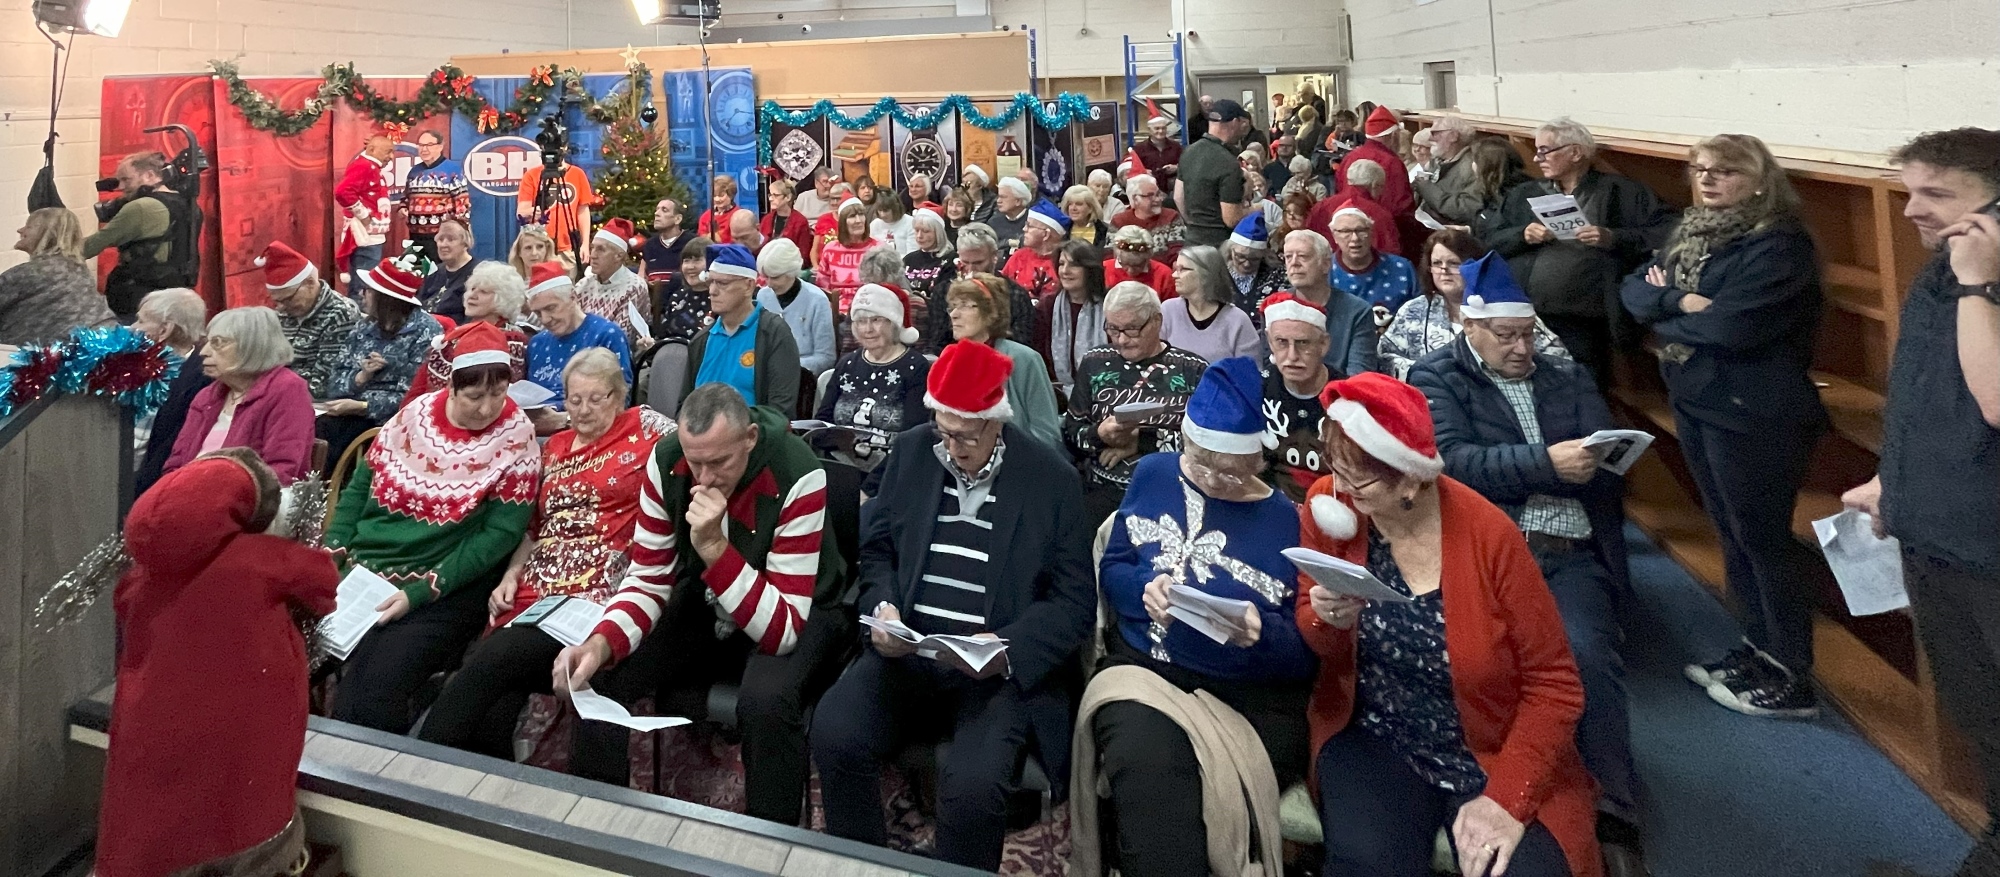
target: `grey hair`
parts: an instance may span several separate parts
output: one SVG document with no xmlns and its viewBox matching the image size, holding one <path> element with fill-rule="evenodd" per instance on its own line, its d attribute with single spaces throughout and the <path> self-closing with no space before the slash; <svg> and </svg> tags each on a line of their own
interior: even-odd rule
<svg viewBox="0 0 2000 877">
<path fill-rule="evenodd" d="M 907 285 L 902 257 L 893 246 L 877 246 L 870 249 L 863 257 L 858 269 L 858 276 L 861 283 L 868 283 L 901 286 Z"/>
<path fill-rule="evenodd" d="M 1025 201 L 1032 201 L 1033 193 L 1026 183 L 1015 177 L 1009 176 L 1001 179 L 996 185 L 999 190 L 1013 193 L 1017 197 Z"/>
<path fill-rule="evenodd" d="M 1183 455 L 1188 457 L 1194 462 L 1211 469 L 1260 471 L 1264 464 L 1264 456 L 1260 451 L 1247 454 L 1234 454 L 1217 451 L 1201 445 L 1198 440 L 1183 431 Z"/>
<path fill-rule="evenodd" d="M 1131 192 L 1141 181 L 1150 183 L 1157 188 L 1159 184 L 1157 178 L 1149 173 L 1142 173 L 1131 176 L 1126 183 L 1126 191 Z"/>
<path fill-rule="evenodd" d="M 1462 143 L 1475 133 L 1470 123 L 1462 117 L 1454 114 L 1447 114 L 1439 118 L 1428 130 L 1436 132 L 1444 132 L 1456 134 Z"/>
<path fill-rule="evenodd" d="M 1309 229 L 1295 229 L 1287 233 L 1283 244 L 1288 245 L 1291 240 L 1297 239 L 1306 241 L 1313 253 L 1314 257 L 1323 260 L 1331 260 L 1331 244 L 1317 232 Z"/>
<path fill-rule="evenodd" d="M 1386 172 L 1380 164 L 1370 159 L 1358 159 L 1350 164 L 1347 171 L 1347 181 L 1353 185 L 1371 189 L 1386 184 Z"/>
<path fill-rule="evenodd" d="M 1115 246 L 1119 244 L 1134 245 L 1143 244 L 1146 250 L 1151 251 L 1158 249 L 1157 242 L 1151 231 L 1142 226 L 1136 225 L 1128 225 L 1120 227 L 1113 232 L 1111 243 Z"/>
<path fill-rule="evenodd" d="M 192 344 L 204 337 L 208 318 L 206 302 L 194 290 L 186 288 L 172 288 L 151 291 L 142 300 L 137 311 L 141 315 L 150 316 L 169 327 L 168 338 L 170 344 L 177 335 L 182 342 Z"/>
<path fill-rule="evenodd" d="M 1565 116 L 1547 121 L 1536 129 L 1537 136 L 1546 133 L 1560 146 L 1578 146 L 1586 160 L 1595 155 L 1597 144 L 1589 129 L 1569 117 Z"/>
<path fill-rule="evenodd" d="M 1160 301 L 1158 293 L 1149 286 L 1138 281 L 1128 280 L 1117 284 L 1108 291 L 1103 302 L 1102 311 L 1105 315 L 1130 312 L 1140 315 L 1149 321 L 1160 313 Z"/>
<path fill-rule="evenodd" d="M 957 249 L 961 252 L 970 249 L 994 249 L 997 254 L 998 245 L 997 234 L 989 224 L 980 222 L 972 222 L 960 227 L 957 236 Z"/>
<path fill-rule="evenodd" d="M 1193 268 L 1197 278 L 1196 288 L 1200 291 L 1200 296 L 1209 302 L 1227 305 L 1232 304 L 1234 299 L 1234 285 L 1230 280 L 1220 249 L 1208 246 L 1194 246 L 1181 249 L 1178 258 L 1187 260 Z"/>
<path fill-rule="evenodd" d="M 704 435 L 713 428 L 720 418 L 739 431 L 751 427 L 751 413 L 742 395 L 727 383 L 715 382 L 698 387 L 683 399 L 678 410 L 678 430 L 684 434 Z"/>
<path fill-rule="evenodd" d="M 1100 182 L 1109 183 L 1115 182 L 1112 176 L 1108 171 L 1101 168 L 1097 168 L 1090 171 L 1086 179 L 1087 185 L 1094 185 Z"/>
<path fill-rule="evenodd" d="M 294 358 L 294 349 L 285 334 L 276 311 L 263 305 L 225 309 L 208 322 L 207 333 L 210 338 L 227 338 L 234 342 L 238 374 L 261 375 L 276 368 L 290 364 Z"/>
<path fill-rule="evenodd" d="M 913 227 L 922 227 L 930 229 L 934 235 L 934 247 L 929 252 L 941 258 L 950 258 L 955 253 L 948 230 L 943 220 L 932 211 L 926 210 L 918 210 L 912 214 Z"/>
<path fill-rule="evenodd" d="M 507 263 L 488 260 L 476 265 L 466 283 L 467 288 L 476 287 L 490 291 L 494 296 L 494 310 L 507 323 L 517 322 L 520 318 L 527 295 L 526 281 Z"/>
<path fill-rule="evenodd" d="M 1303 155 L 1295 155 L 1289 163 L 1288 169 L 1292 175 L 1305 175 L 1310 174 L 1312 166 L 1311 160 Z"/>
<path fill-rule="evenodd" d="M 629 389 L 624 368 L 614 353 L 604 347 L 590 347 L 579 351 L 569 359 L 562 372 L 564 386 L 569 386 L 573 377 L 580 376 L 595 378 L 614 388 L 617 395 L 622 397 Z"/>
<path fill-rule="evenodd" d="M 1427 128 L 1419 129 L 1412 137 L 1410 142 L 1414 145 L 1420 145 L 1429 146 L 1432 140 L 1432 128 Z"/>
</svg>

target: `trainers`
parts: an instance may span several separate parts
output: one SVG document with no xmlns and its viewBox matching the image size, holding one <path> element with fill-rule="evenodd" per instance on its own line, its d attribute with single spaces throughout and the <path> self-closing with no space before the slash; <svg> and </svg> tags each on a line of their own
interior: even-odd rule
<svg viewBox="0 0 2000 877">
<path fill-rule="evenodd" d="M 1747 676 L 1749 670 L 1756 661 L 1757 650 L 1746 642 L 1727 652 L 1719 660 L 1706 664 L 1689 664 L 1684 666 L 1684 674 L 1688 680 L 1699 687 L 1706 688 L 1715 684 L 1728 685 Z"/>
<path fill-rule="evenodd" d="M 1791 718 L 1811 718 L 1817 716 L 1819 709 L 1816 693 L 1810 680 L 1799 676 L 1766 657 L 1758 656 L 1744 677 L 1738 679 L 1734 685 L 1719 682 L 1710 684 L 1706 690 L 1711 699 L 1725 707 L 1743 714 L 1760 717 Z"/>
</svg>

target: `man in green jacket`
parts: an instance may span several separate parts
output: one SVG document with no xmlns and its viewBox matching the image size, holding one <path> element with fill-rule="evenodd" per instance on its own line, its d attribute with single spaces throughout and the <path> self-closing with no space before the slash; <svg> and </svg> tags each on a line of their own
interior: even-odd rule
<svg viewBox="0 0 2000 877">
<path fill-rule="evenodd" d="M 115 170 L 122 203 L 103 228 L 84 240 L 83 256 L 91 259 L 110 247 L 118 250 L 118 262 L 104 284 L 109 306 L 124 323 L 135 320 L 138 304 L 146 293 L 159 289 L 192 286 L 196 279 L 198 261 L 195 249 L 201 214 L 188 199 L 164 187 L 165 158 L 158 152 L 129 154 Z"/>
</svg>

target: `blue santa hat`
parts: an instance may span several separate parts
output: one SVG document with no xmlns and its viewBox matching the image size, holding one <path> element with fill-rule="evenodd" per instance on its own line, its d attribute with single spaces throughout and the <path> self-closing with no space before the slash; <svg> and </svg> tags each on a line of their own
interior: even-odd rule
<svg viewBox="0 0 2000 877">
<path fill-rule="evenodd" d="M 1214 362 L 1207 369 L 1188 402 L 1182 426 L 1182 436 L 1186 441 L 1215 452 L 1229 454 L 1253 454 L 1276 448 L 1276 438 L 1268 433 L 1262 409 L 1263 379 L 1256 361 L 1248 357 L 1231 357 Z"/>
<path fill-rule="evenodd" d="M 1261 250 L 1268 248 L 1269 233 L 1264 215 L 1261 211 L 1254 211 L 1236 225 L 1229 239 L 1231 243 L 1247 248 Z"/>
<path fill-rule="evenodd" d="M 1037 202 L 1031 207 L 1027 218 L 1031 221 L 1041 222 L 1058 232 L 1066 234 L 1072 225 L 1070 218 L 1055 204 L 1046 199 Z"/>
<path fill-rule="evenodd" d="M 711 246 L 706 250 L 707 268 L 702 279 L 710 280 L 717 276 L 737 276 L 755 279 L 758 275 L 755 256 L 744 246 L 736 244 L 720 244 Z"/>
<path fill-rule="evenodd" d="M 1463 264 L 1461 268 L 1465 289 L 1461 313 L 1465 319 L 1474 319 L 1536 317 L 1535 309 L 1526 293 L 1513 277 L 1507 261 L 1497 253 L 1490 252 L 1480 258 Z"/>
</svg>

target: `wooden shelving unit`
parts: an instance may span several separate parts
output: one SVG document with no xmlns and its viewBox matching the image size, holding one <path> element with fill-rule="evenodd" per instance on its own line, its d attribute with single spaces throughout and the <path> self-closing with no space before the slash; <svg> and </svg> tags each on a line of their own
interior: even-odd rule
<svg viewBox="0 0 2000 877">
<path fill-rule="evenodd" d="M 1826 303 L 1812 372 L 1833 426 L 1815 449 L 1812 472 L 1799 497 L 1792 528 L 1798 537 L 1816 546 L 1810 522 L 1840 510 L 1839 493 L 1872 477 L 1883 445 L 1881 411 L 1905 291 L 1930 255 L 1901 213 L 1909 198 L 1884 157 L 1774 148 L 1804 203 L 1802 214 L 1819 248 Z M 1982 831 L 1986 820 L 1982 787 L 1966 742 L 1943 715 L 1907 613 L 1857 618 L 1848 614 L 1829 574 L 1822 584 L 1822 616 L 1816 621 L 1817 677 L 1830 701 L 1968 831 Z M 1619 417 L 1658 436 L 1654 449 L 1628 473 L 1627 515 L 1696 580 L 1728 601 L 1720 538 L 1703 511 L 1680 455 L 1672 414 L 1652 356 L 1635 350 L 1616 363 L 1606 397 Z M 1598 132 L 1599 166 L 1646 183 L 1662 199 L 1683 208 L 1691 198 L 1683 171 L 1691 138 L 1638 132 Z M 1525 158 L 1531 175 L 1534 122 L 1467 117 L 1480 132 L 1506 137 Z M 1435 118 L 1424 112 L 1405 115 L 1423 126 Z"/>
</svg>

